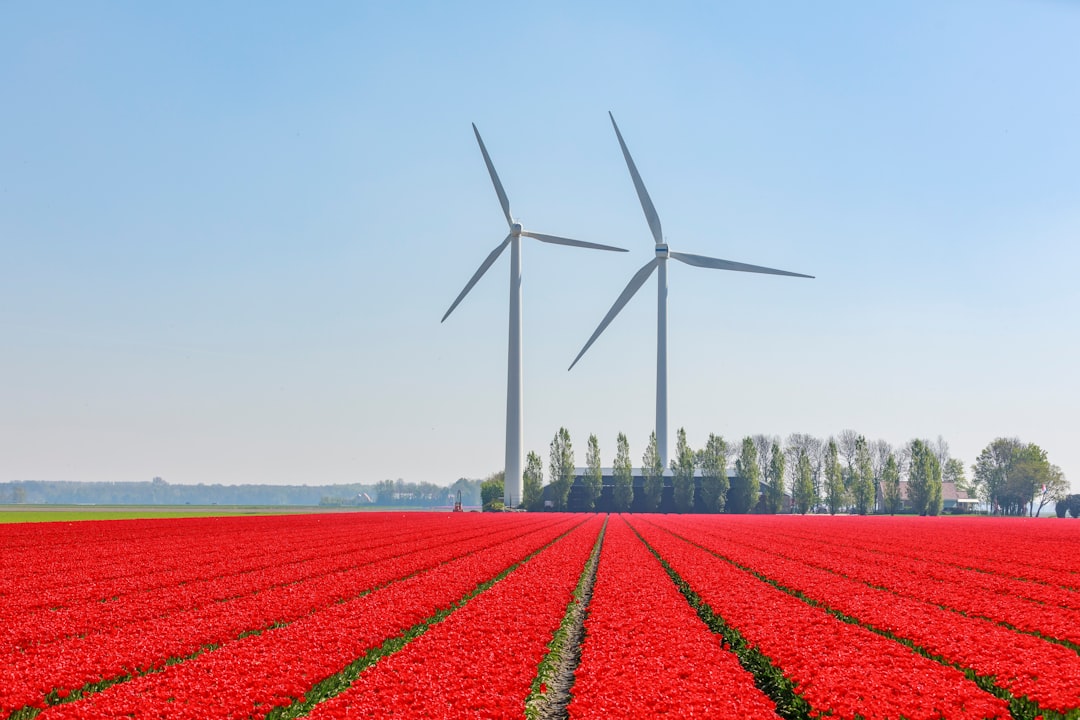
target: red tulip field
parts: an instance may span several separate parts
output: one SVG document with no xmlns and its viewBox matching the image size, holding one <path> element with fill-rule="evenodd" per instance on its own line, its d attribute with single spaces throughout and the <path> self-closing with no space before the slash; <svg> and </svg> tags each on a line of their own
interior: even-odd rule
<svg viewBox="0 0 1080 720">
<path fill-rule="evenodd" d="M 87 718 L 639 718 L 659 716 L 713 718 L 1045 718 L 1080 718 L 1080 523 L 1057 519 L 426 513 L 337 513 L 285 516 L 65 522 L 0 525 L 0 720 Z"/>
</svg>

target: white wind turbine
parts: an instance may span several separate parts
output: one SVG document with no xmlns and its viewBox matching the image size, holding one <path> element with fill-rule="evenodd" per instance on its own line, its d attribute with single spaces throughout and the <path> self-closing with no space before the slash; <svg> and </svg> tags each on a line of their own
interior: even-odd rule
<svg viewBox="0 0 1080 720">
<path fill-rule="evenodd" d="M 666 473 L 668 465 L 667 402 L 667 276 L 666 261 L 670 258 L 695 266 L 716 269 L 811 278 L 813 276 L 692 254 L 670 251 L 663 237 L 660 220 L 613 117 L 609 111 L 610 117 L 641 204 L 655 241 L 655 256 L 634 275 L 568 369 L 573 367 L 639 289 L 643 286 L 654 270 L 658 270 L 656 398 L 656 431 L 657 447 Z"/>
<path fill-rule="evenodd" d="M 445 313 L 441 322 L 445 320 L 507 247 L 511 248 L 510 272 L 506 431 L 504 481 L 504 501 L 507 508 L 520 505 L 522 494 L 522 400 L 521 319 L 521 237 L 528 237 L 547 243 L 595 249 L 626 252 L 621 248 L 538 233 L 524 230 L 521 223 L 513 218 L 508 199 L 476 126 L 472 124 L 473 129 L 509 227 L 509 234 L 486 258 Z"/>
</svg>

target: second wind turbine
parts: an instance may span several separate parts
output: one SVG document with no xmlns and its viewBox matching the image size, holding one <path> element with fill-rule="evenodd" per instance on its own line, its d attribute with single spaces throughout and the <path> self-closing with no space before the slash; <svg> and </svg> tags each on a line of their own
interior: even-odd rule
<svg viewBox="0 0 1080 720">
<path fill-rule="evenodd" d="M 509 227 L 509 234 L 485 259 L 443 316 L 442 321 L 446 319 L 507 247 L 511 248 L 509 306 L 509 324 L 504 482 L 504 505 L 515 508 L 522 503 L 522 413 L 521 264 L 520 246 L 522 237 L 532 238 L 547 243 L 613 251 L 627 252 L 621 248 L 532 232 L 523 229 L 521 222 L 513 218 L 507 196 L 475 124 L 472 124 L 474 132 Z"/>
<path fill-rule="evenodd" d="M 665 473 L 668 467 L 667 394 L 667 276 L 666 261 L 671 258 L 693 266 L 717 269 L 810 278 L 814 276 L 686 253 L 671 251 L 663 236 L 660 220 L 611 112 L 610 117 L 640 202 L 655 241 L 655 256 L 634 275 L 568 369 L 573 367 L 616 316 L 648 279 L 654 270 L 658 270 L 656 396 L 656 434 L 657 448 Z"/>
</svg>

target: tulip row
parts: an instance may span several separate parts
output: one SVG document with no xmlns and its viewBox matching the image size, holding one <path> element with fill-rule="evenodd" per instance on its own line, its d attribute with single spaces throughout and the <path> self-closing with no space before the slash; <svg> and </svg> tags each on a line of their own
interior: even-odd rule
<svg viewBox="0 0 1080 720">
<path fill-rule="evenodd" d="M 476 536 L 481 530 L 461 528 L 454 534 L 415 536 L 405 543 L 396 535 L 377 543 L 375 536 L 346 544 L 342 539 L 333 544 L 324 541 L 321 547 L 296 547 L 293 541 L 272 557 L 267 557 L 264 537 L 244 538 L 243 544 L 250 547 L 257 542 L 258 556 L 237 556 L 228 564 L 220 562 L 205 563 L 194 548 L 185 547 L 183 553 L 199 560 L 188 564 L 193 570 L 169 585 L 143 589 L 114 596 L 67 600 L 63 605 L 52 608 L 28 609 L 5 605 L 0 631 L 0 662 L 5 648 L 21 652 L 32 646 L 157 618 L 182 611 L 324 576 L 353 570 L 359 566 Z"/>
<path fill-rule="evenodd" d="M 26 706 L 43 707 L 51 694 L 65 695 L 86 685 L 117 680 L 165 665 L 167 661 L 190 656 L 199 651 L 275 625 L 292 622 L 324 608 L 463 556 L 466 561 L 471 554 L 514 538 L 542 542 L 554 530 L 550 519 L 531 520 L 522 527 L 512 521 L 478 523 L 474 518 L 453 521 L 467 527 L 469 539 L 383 559 L 342 572 L 317 577 L 307 581 L 278 586 L 223 602 L 210 602 L 194 608 L 54 643 L 42 644 L 8 652 L 3 660 L 4 676 L 0 685 L 0 713 Z M 478 537 L 475 531 L 486 528 L 488 532 Z"/>
<path fill-rule="evenodd" d="M 957 569 L 953 572 L 930 571 L 927 561 L 913 559 L 896 554 L 871 553 L 852 548 L 841 548 L 813 539 L 790 539 L 780 544 L 759 525 L 744 534 L 730 527 L 724 536 L 731 541 L 744 542 L 767 552 L 778 552 L 786 557 L 843 575 L 860 582 L 887 589 L 899 595 L 949 608 L 961 614 L 982 617 L 1028 632 L 1080 644 L 1080 611 L 1068 606 L 1078 603 L 1078 593 L 1064 589 L 1018 581 L 984 572 L 965 572 Z M 1032 595 L 1043 600 L 1028 599 Z"/>
<path fill-rule="evenodd" d="M 888 556 L 927 560 L 944 568 L 971 569 L 993 576 L 1020 579 L 1051 586 L 1080 590 L 1080 559 L 1075 554 L 1076 530 L 1067 523 L 1048 523 L 1038 520 L 1015 518 L 958 518 L 863 517 L 811 518 L 758 518 L 755 529 L 792 535 L 841 550 L 862 549 Z"/>
<path fill-rule="evenodd" d="M 1010 717 L 1007 703 L 984 691 L 958 671 L 914 653 L 910 648 L 859 626 L 843 622 L 822 609 L 803 602 L 641 517 L 630 521 L 659 556 L 684 580 L 722 621 L 767 658 L 794 684 L 795 692 L 811 706 L 813 714 L 829 714 L 834 718 L 881 717 L 980 719 Z"/>
<path fill-rule="evenodd" d="M 570 719 L 668 716 L 734 718 L 777 718 L 774 703 L 755 686 L 753 678 L 700 619 L 668 577 L 659 561 L 653 556 L 621 517 L 610 519 L 585 627 L 586 637 L 572 690 L 574 697 L 568 708 Z"/>
<path fill-rule="evenodd" d="M 988 679 L 1014 697 L 1026 698 L 1042 708 L 1064 714 L 1080 706 L 1080 655 L 1067 648 L 1032 636 L 1014 632 L 994 623 L 944 610 L 937 605 L 901 596 L 777 554 L 752 548 L 717 530 L 715 524 L 695 519 L 674 523 L 665 518 L 655 520 L 657 524 L 763 577 L 864 625 L 910 643 L 936 657 Z"/>
<path fill-rule="evenodd" d="M 39 716 L 43 719 L 103 717 L 245 718 L 262 717 L 274 707 L 286 706 L 304 697 L 313 685 L 335 674 L 384 643 L 447 610 L 481 585 L 551 542 L 581 520 L 564 516 L 534 532 L 490 546 L 344 602 L 336 603 L 286 625 L 226 643 L 210 652 L 113 686 L 86 699 L 49 708 Z"/>
<path fill-rule="evenodd" d="M 309 717 L 315 720 L 372 717 L 522 718 L 538 666 L 570 603 L 576 601 L 573 594 L 603 526 L 603 518 L 595 517 L 521 566 L 401 650 L 361 673 L 346 691 L 317 706 Z"/>
</svg>

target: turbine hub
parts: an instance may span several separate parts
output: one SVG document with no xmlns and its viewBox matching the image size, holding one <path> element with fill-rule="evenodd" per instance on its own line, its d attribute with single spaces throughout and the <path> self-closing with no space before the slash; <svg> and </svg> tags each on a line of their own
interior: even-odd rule
<svg viewBox="0 0 1080 720">
<path fill-rule="evenodd" d="M 510 231 L 511 235 L 517 237 L 521 235 L 523 228 L 521 222 L 514 222 L 511 224 Z"/>
<path fill-rule="evenodd" d="M 669 246 L 666 244 L 657 244 L 655 248 L 656 257 L 666 259 L 669 257 Z"/>
</svg>

